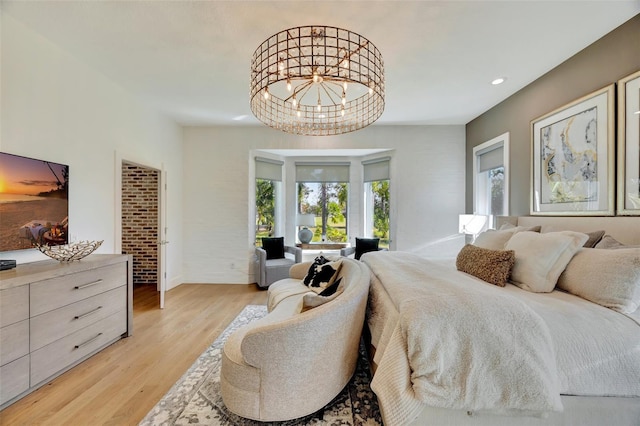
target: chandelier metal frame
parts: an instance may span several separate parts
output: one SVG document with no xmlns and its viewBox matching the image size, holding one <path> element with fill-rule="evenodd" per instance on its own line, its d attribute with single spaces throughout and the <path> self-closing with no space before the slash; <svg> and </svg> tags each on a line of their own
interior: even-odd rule
<svg viewBox="0 0 640 426">
<path fill-rule="evenodd" d="M 251 63 L 251 87 L 250 98 L 251 110 L 258 119 L 268 126 L 288 133 L 319 136 L 343 134 L 361 129 L 375 122 L 384 111 L 384 63 L 379 50 L 366 38 L 352 31 L 330 26 L 314 25 L 296 27 L 281 31 L 268 38 L 254 52 Z"/>
</svg>

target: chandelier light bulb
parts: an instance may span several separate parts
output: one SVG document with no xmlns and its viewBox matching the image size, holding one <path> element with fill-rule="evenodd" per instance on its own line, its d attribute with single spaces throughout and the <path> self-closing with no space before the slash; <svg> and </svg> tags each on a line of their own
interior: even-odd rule
<svg viewBox="0 0 640 426">
<path fill-rule="evenodd" d="M 341 101 L 341 102 L 343 106 L 346 105 L 346 97 L 344 93 L 343 94 Z"/>
<path fill-rule="evenodd" d="M 374 91 L 373 87 L 371 85 L 369 88 L 369 95 L 372 95 Z"/>
<path fill-rule="evenodd" d="M 291 80 L 289 79 L 287 79 L 287 91 L 291 92 L 292 88 Z"/>
<path fill-rule="evenodd" d="M 292 102 L 294 107 L 298 106 L 297 105 L 297 100 L 295 96 L 295 94 L 292 98 Z"/>
<path fill-rule="evenodd" d="M 317 72 L 314 72 L 313 75 L 313 82 L 316 83 L 318 82 L 319 78 Z"/>
<path fill-rule="evenodd" d="M 296 112 L 296 114 L 298 118 L 301 117 L 301 112 L 299 108 L 298 108 Z"/>
<path fill-rule="evenodd" d="M 268 88 L 269 87 L 265 88 L 263 95 L 265 100 L 268 100 L 270 96 L 268 89 Z"/>
<path fill-rule="evenodd" d="M 345 114 L 345 110 L 344 105 L 341 110 L 341 115 L 343 118 Z"/>
<path fill-rule="evenodd" d="M 322 108 L 321 102 L 322 101 L 318 100 L 317 111 L 319 111 L 320 112 Z"/>
<path fill-rule="evenodd" d="M 344 83 L 343 81 L 343 91 L 347 92 L 346 91 L 348 86 L 348 83 L 345 81 Z"/>
</svg>

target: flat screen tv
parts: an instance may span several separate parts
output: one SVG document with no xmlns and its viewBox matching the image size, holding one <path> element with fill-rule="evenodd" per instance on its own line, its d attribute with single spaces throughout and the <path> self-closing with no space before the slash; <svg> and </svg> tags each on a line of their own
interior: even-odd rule
<svg viewBox="0 0 640 426">
<path fill-rule="evenodd" d="M 49 161 L 30 158 L 0 152 L 0 251 L 11 251 L 32 248 L 35 244 L 58 245 L 67 244 L 69 232 L 68 215 L 69 166 Z"/>
</svg>

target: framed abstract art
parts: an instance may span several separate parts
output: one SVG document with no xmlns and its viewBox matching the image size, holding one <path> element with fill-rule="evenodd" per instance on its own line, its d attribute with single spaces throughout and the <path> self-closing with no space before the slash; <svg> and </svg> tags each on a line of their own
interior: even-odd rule
<svg viewBox="0 0 640 426">
<path fill-rule="evenodd" d="M 618 165 L 617 192 L 617 215 L 640 215 L 640 70 L 618 81 L 618 133 L 617 137 Z"/>
<path fill-rule="evenodd" d="M 615 85 L 612 84 L 531 121 L 532 165 L 532 178 L 530 208 L 530 215 L 603 216 L 614 216 L 614 206 L 615 184 L 614 180 L 615 158 Z"/>
</svg>

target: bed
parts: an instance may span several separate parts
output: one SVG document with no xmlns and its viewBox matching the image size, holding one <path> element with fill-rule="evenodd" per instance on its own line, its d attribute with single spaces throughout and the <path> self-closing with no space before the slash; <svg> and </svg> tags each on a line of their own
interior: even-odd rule
<svg viewBox="0 0 640 426">
<path fill-rule="evenodd" d="M 371 270 L 371 286 L 367 320 L 374 374 L 371 385 L 377 396 L 385 425 L 603 425 L 640 425 L 640 262 L 640 244 L 640 217 L 593 218 L 509 217 L 500 219 L 499 226 L 508 223 L 516 229 L 503 248 L 513 252 L 510 269 L 511 280 L 519 284 L 494 285 L 455 268 L 462 259 L 428 259 L 402 252 L 376 252 L 363 255 L 362 260 Z M 539 280 L 530 280 L 531 252 L 542 241 L 548 245 L 554 239 L 571 242 L 572 246 L 536 254 L 534 264 L 553 259 L 558 276 L 546 269 Z M 604 230 L 596 242 L 612 248 L 582 248 L 589 238 L 583 233 L 598 234 L 595 230 Z M 506 233 L 501 230 L 490 238 Z M 474 251 L 490 249 L 470 247 Z M 563 266 L 562 256 L 569 258 Z"/>
</svg>

